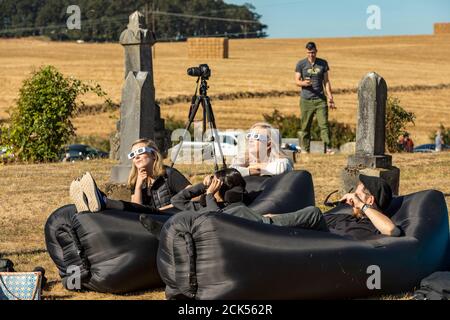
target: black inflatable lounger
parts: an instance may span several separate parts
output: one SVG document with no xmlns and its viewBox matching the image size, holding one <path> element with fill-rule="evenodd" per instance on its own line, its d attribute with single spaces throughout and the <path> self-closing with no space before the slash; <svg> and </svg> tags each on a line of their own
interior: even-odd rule
<svg viewBox="0 0 450 320">
<path fill-rule="evenodd" d="M 226 214 L 208 213 L 200 216 L 187 212 L 179 213 L 164 224 L 158 254 L 158 269 L 163 280 L 166 284 L 166 298 L 171 299 L 183 298 L 206 299 L 327 299 L 364 297 L 372 295 L 399 293 L 410 291 L 425 277 L 434 272 L 449 267 L 445 260 L 449 245 L 449 224 L 447 207 L 442 192 L 430 190 L 395 198 L 388 211 L 394 222 L 404 230 L 406 236 L 400 237 L 376 236 L 366 241 L 351 240 L 331 233 L 281 227 L 249 221 Z M 374 270 L 378 266 L 381 276 L 380 289 L 369 290 L 367 283 Z M 343 206 L 333 211 L 351 213 L 349 206 Z"/>
<path fill-rule="evenodd" d="M 48 253 L 56 265 L 65 286 L 73 273 L 67 271 L 72 266 L 78 267 L 81 272 L 81 288 L 90 290 L 109 293 L 125 293 L 143 289 L 155 288 L 164 286 L 157 270 L 156 260 L 158 244 L 157 239 L 146 230 L 139 221 L 139 214 L 115 210 L 106 210 L 99 213 L 86 213 L 76 214 L 75 206 L 68 205 L 54 211 L 48 219 L 45 228 L 45 236 Z M 284 213 L 300 209 L 314 204 L 314 191 L 311 175 L 305 171 L 297 171 L 274 177 L 246 177 L 249 193 L 249 206 L 261 214 L 269 212 L 276 213 Z M 152 215 L 153 218 L 163 221 L 169 219 L 170 215 Z"/>
<path fill-rule="evenodd" d="M 47 250 L 58 269 L 64 285 L 67 289 L 67 282 L 74 273 L 70 267 L 78 267 L 81 273 L 81 289 L 87 289 L 99 292 L 114 293 L 124 293 L 144 289 L 164 286 L 156 269 L 156 254 L 158 246 L 158 240 L 145 229 L 139 221 L 139 214 L 115 210 L 106 210 L 100 213 L 86 213 L 76 214 L 76 209 L 72 204 L 56 210 L 49 218 L 45 227 L 45 233 Z M 166 220 L 171 216 L 161 215 L 151 215 L 155 219 Z"/>
</svg>

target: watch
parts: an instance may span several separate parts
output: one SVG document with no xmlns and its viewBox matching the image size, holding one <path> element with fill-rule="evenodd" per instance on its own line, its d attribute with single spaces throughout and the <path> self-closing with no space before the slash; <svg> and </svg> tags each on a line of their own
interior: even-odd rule
<svg viewBox="0 0 450 320">
<path fill-rule="evenodd" d="M 373 208 L 372 206 L 368 204 L 364 204 L 362 208 L 361 207 L 361 211 L 364 213 L 368 210 L 366 209 Z"/>
</svg>

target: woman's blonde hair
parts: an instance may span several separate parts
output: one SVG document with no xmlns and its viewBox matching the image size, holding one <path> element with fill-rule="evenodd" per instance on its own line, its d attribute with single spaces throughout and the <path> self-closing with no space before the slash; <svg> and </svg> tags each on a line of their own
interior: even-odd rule
<svg viewBox="0 0 450 320">
<path fill-rule="evenodd" d="M 150 139 L 143 138 L 136 140 L 132 145 L 132 149 L 135 145 L 143 143 L 147 146 L 155 150 L 151 153 L 154 155 L 155 159 L 153 164 L 152 173 L 151 177 L 155 179 L 165 174 L 165 169 L 163 165 L 163 158 L 159 151 L 158 147 L 154 141 Z M 132 168 L 129 175 L 128 182 L 128 187 L 132 190 L 135 188 L 138 172 L 134 162 L 132 162 Z"/>
<path fill-rule="evenodd" d="M 267 143 L 271 142 L 270 143 L 270 148 L 269 159 L 280 158 L 287 158 L 287 155 L 280 149 L 281 138 L 278 130 L 268 123 L 264 122 L 259 122 L 254 124 L 253 124 L 249 130 L 250 131 L 257 128 L 266 129 L 268 139 Z M 246 150 L 243 165 L 248 166 L 249 164 L 249 155 Z"/>
</svg>

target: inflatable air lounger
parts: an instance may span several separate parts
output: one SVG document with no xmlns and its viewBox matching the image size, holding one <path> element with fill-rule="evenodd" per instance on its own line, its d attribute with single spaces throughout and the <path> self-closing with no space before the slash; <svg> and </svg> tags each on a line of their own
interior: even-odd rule
<svg viewBox="0 0 450 320">
<path fill-rule="evenodd" d="M 158 255 L 158 268 L 161 276 L 166 285 L 166 298 L 171 299 L 182 298 L 205 299 L 328 299 L 366 297 L 372 295 L 399 293 L 410 291 L 425 277 L 436 271 L 448 268 L 448 264 L 445 260 L 449 242 L 449 228 L 448 213 L 443 194 L 433 189 L 395 198 L 387 212 L 396 224 L 404 230 L 405 235 L 401 237 L 389 237 L 378 235 L 364 241 L 351 240 L 331 233 L 293 228 L 281 227 L 249 221 L 226 214 L 208 213 L 199 216 L 183 212 L 171 218 L 163 227 Z M 351 207 L 343 205 L 326 214 L 351 213 Z M 378 271 L 381 278 L 379 284 L 371 277 Z"/>
<path fill-rule="evenodd" d="M 139 221 L 139 213 L 126 212 L 115 210 L 105 210 L 100 213 L 86 213 L 76 214 L 75 206 L 68 205 L 54 211 L 47 221 L 45 228 L 45 236 L 48 253 L 56 265 L 65 287 L 74 289 L 72 276 L 77 267 L 81 274 L 81 287 L 87 289 L 99 292 L 114 293 L 124 293 L 144 289 L 160 287 L 164 285 L 158 273 L 156 262 L 158 243 L 157 239 L 144 228 Z M 261 214 L 269 212 L 276 213 L 284 213 L 297 210 L 314 204 L 314 192 L 311 175 L 305 171 L 296 171 L 273 177 L 247 177 L 248 205 Z M 162 221 L 169 219 L 171 215 L 150 215 L 155 219 Z"/>
</svg>

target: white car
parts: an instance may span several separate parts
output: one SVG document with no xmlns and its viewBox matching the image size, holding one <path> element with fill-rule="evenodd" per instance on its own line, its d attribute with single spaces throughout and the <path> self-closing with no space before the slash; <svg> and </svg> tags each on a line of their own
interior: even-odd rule
<svg viewBox="0 0 450 320">
<path fill-rule="evenodd" d="M 206 134 L 204 141 L 184 141 L 181 149 L 177 158 L 177 162 L 182 163 L 192 163 L 191 161 L 200 157 L 204 160 L 208 160 L 213 159 L 214 156 L 212 148 L 213 143 L 210 141 L 210 135 Z M 218 132 L 222 153 L 225 158 L 230 158 L 236 156 L 238 152 L 238 143 L 240 134 L 245 134 L 245 131 L 221 131 L 223 132 Z M 180 147 L 180 143 L 169 149 L 169 154 L 172 161 L 175 157 L 177 151 Z M 218 158 L 220 157 L 219 147 L 217 142 L 214 142 L 215 152 Z"/>
</svg>

